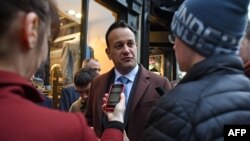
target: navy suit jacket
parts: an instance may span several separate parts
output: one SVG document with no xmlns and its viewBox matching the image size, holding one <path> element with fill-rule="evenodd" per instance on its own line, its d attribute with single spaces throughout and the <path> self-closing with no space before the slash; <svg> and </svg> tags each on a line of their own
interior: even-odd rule
<svg viewBox="0 0 250 141">
<path fill-rule="evenodd" d="M 68 85 L 62 89 L 62 94 L 60 100 L 59 109 L 61 109 L 63 111 L 68 112 L 70 108 L 70 107 L 75 101 L 79 99 L 80 95 L 77 93 L 76 88 L 74 84 L 70 84 Z"/>
<path fill-rule="evenodd" d="M 166 89 L 170 89 L 170 84 L 167 78 L 156 74 L 151 72 L 147 70 L 141 65 L 139 65 L 139 72 L 138 72 L 131 90 L 130 96 L 128 102 L 126 109 L 125 120 L 124 118 L 126 132 L 128 137 L 131 141 L 137 141 L 141 139 L 143 132 L 146 120 L 150 110 L 155 103 L 160 97 L 155 88 L 160 86 Z M 103 112 L 101 107 L 103 103 L 102 99 L 104 95 L 104 93 L 108 93 L 109 87 L 114 82 L 115 74 L 113 69 L 108 72 L 102 75 L 96 77 L 93 81 L 91 87 L 86 115 L 89 125 L 94 127 L 96 134 L 100 137 L 105 127 L 106 121 L 107 121 L 106 116 Z"/>
</svg>

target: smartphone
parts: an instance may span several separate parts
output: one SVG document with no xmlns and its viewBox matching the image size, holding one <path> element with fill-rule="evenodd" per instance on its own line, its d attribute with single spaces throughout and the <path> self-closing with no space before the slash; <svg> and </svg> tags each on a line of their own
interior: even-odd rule
<svg viewBox="0 0 250 141">
<path fill-rule="evenodd" d="M 108 110 L 113 111 L 115 107 L 120 100 L 120 95 L 123 91 L 124 89 L 124 85 L 122 84 L 112 84 L 109 91 L 109 94 L 107 102 L 105 109 Z"/>
</svg>

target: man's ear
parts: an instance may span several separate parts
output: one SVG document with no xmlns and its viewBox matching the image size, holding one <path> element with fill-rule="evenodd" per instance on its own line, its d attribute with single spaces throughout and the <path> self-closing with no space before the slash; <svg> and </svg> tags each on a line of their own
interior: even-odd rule
<svg viewBox="0 0 250 141">
<path fill-rule="evenodd" d="M 33 13 L 35 12 L 31 12 L 25 15 L 23 33 L 23 40 L 25 44 L 25 47 L 27 47 L 27 49 L 34 48 L 36 46 L 38 38 L 38 27 L 39 23 L 38 19 L 39 21 L 37 14 Z"/>
<path fill-rule="evenodd" d="M 108 47 L 105 49 L 105 51 L 109 59 L 110 60 L 111 60 L 109 56 L 109 51 L 110 51 Z"/>
</svg>

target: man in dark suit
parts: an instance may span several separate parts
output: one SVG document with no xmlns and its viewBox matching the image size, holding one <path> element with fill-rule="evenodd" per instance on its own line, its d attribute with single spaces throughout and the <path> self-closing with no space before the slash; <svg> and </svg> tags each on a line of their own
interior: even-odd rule
<svg viewBox="0 0 250 141">
<path fill-rule="evenodd" d="M 166 89 L 170 89 L 170 84 L 167 78 L 161 76 L 153 73 L 145 69 L 142 65 L 138 64 L 137 59 L 137 48 L 135 40 L 135 36 L 131 27 L 129 27 L 126 23 L 121 21 L 117 21 L 110 26 L 106 34 L 106 42 L 107 46 L 106 51 L 107 56 L 113 61 L 115 67 L 108 72 L 102 75 L 96 77 L 92 83 L 88 104 L 88 108 L 86 114 L 88 121 L 89 125 L 94 127 L 96 134 L 100 137 L 103 131 L 106 127 L 107 117 L 103 115 L 101 104 L 102 106 L 102 100 L 104 93 L 108 92 L 111 84 L 116 83 L 121 83 L 121 77 L 125 78 L 128 81 L 125 85 L 126 106 L 126 110 L 124 118 L 125 125 L 125 129 L 128 137 L 130 141 L 138 141 L 142 136 L 143 131 L 147 116 L 151 108 L 160 96 L 155 89 L 157 87 L 162 87 Z"/>
</svg>

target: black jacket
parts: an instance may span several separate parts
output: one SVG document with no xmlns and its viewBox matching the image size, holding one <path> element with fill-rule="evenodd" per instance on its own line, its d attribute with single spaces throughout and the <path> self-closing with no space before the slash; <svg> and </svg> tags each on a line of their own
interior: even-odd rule
<svg viewBox="0 0 250 141">
<path fill-rule="evenodd" d="M 227 124 L 250 124 L 250 81 L 244 74 L 243 66 L 239 57 L 232 55 L 225 55 L 223 56 L 215 56 L 198 63 L 194 65 L 191 69 L 176 87 L 162 97 L 157 105 L 153 109 L 148 120 L 145 133 L 144 134 L 143 141 L 223 141 L 223 127 Z"/>
</svg>

